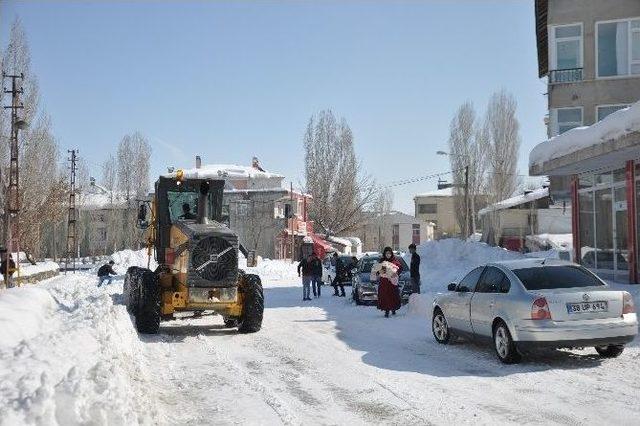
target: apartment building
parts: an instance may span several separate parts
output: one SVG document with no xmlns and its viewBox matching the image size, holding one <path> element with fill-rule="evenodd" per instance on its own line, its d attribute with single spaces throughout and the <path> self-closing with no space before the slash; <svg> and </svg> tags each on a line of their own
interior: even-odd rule
<svg viewBox="0 0 640 426">
<path fill-rule="evenodd" d="M 548 77 L 548 137 L 554 137 L 576 127 L 592 125 L 615 111 L 626 107 L 640 99 L 640 0 L 536 0 L 536 23 L 539 77 Z"/>
</svg>

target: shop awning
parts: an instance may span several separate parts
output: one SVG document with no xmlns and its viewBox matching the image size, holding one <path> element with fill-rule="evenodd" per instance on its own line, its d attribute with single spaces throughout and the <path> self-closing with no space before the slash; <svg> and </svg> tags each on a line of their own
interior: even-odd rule
<svg viewBox="0 0 640 426">
<path fill-rule="evenodd" d="M 605 168 L 622 168 L 627 160 L 640 159 L 640 101 L 630 107 L 612 113 L 603 120 L 588 127 L 581 127 L 573 129 L 540 144 L 535 147 L 530 154 L 529 161 L 529 171 L 531 175 L 565 176 L 582 173 Z"/>
<path fill-rule="evenodd" d="M 310 234 L 311 238 L 313 239 L 314 247 L 314 251 L 318 257 L 324 257 L 327 252 L 334 251 L 334 248 L 327 242 L 315 234 Z"/>
</svg>

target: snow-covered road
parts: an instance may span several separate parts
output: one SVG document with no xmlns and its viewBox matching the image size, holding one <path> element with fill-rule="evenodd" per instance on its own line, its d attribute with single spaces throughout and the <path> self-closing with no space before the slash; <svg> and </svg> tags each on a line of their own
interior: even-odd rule
<svg viewBox="0 0 640 426">
<path fill-rule="evenodd" d="M 326 294 L 310 302 L 301 302 L 301 288 L 289 268 L 273 263 L 264 269 L 266 306 L 264 327 L 258 334 L 242 335 L 224 328 L 218 316 L 163 322 L 159 336 L 137 335 L 121 301 L 122 279 L 105 288 L 96 289 L 94 277 L 83 274 L 58 277 L 25 290 L 33 303 L 25 308 L 24 318 L 12 318 L 23 331 L 0 340 L 0 425 L 31 424 L 384 424 L 577 424 L 581 423 L 638 424 L 640 413 L 640 348 L 635 341 L 618 360 L 600 360 L 592 350 L 549 353 L 515 366 L 501 365 L 488 347 L 459 343 L 444 347 L 433 342 L 427 318 L 404 309 L 395 317 L 386 319 L 373 307 L 356 307 L 347 300 Z M 36 311 L 43 313 L 29 324 L 25 318 L 33 318 Z"/>
</svg>

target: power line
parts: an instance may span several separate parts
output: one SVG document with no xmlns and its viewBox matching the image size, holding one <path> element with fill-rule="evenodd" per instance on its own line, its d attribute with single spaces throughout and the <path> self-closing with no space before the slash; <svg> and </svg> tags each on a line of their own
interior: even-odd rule
<svg viewBox="0 0 640 426">
<path fill-rule="evenodd" d="M 383 186 L 386 188 L 390 188 L 418 182 L 431 179 L 438 178 L 444 176 L 453 174 L 456 171 L 450 171 L 446 172 L 442 172 L 424 176 L 420 176 L 392 182 Z"/>
</svg>

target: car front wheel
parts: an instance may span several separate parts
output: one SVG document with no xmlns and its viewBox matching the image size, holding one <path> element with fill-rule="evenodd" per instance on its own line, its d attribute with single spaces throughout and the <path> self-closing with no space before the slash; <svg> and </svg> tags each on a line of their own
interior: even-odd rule
<svg viewBox="0 0 640 426">
<path fill-rule="evenodd" d="M 446 319 L 442 311 L 439 308 L 434 311 L 434 314 L 432 320 L 432 328 L 433 334 L 437 342 L 441 344 L 448 344 L 451 337 Z"/>
<path fill-rule="evenodd" d="M 624 349 L 624 345 L 610 345 L 606 346 L 596 346 L 595 349 L 600 356 L 604 358 L 614 358 L 619 356 L 623 353 Z"/>
<path fill-rule="evenodd" d="M 508 364 L 518 363 L 521 359 L 521 357 L 517 350 L 515 343 L 512 338 L 507 326 L 504 322 L 500 321 L 494 327 L 493 333 L 494 347 L 497 355 L 501 362 Z"/>
</svg>

